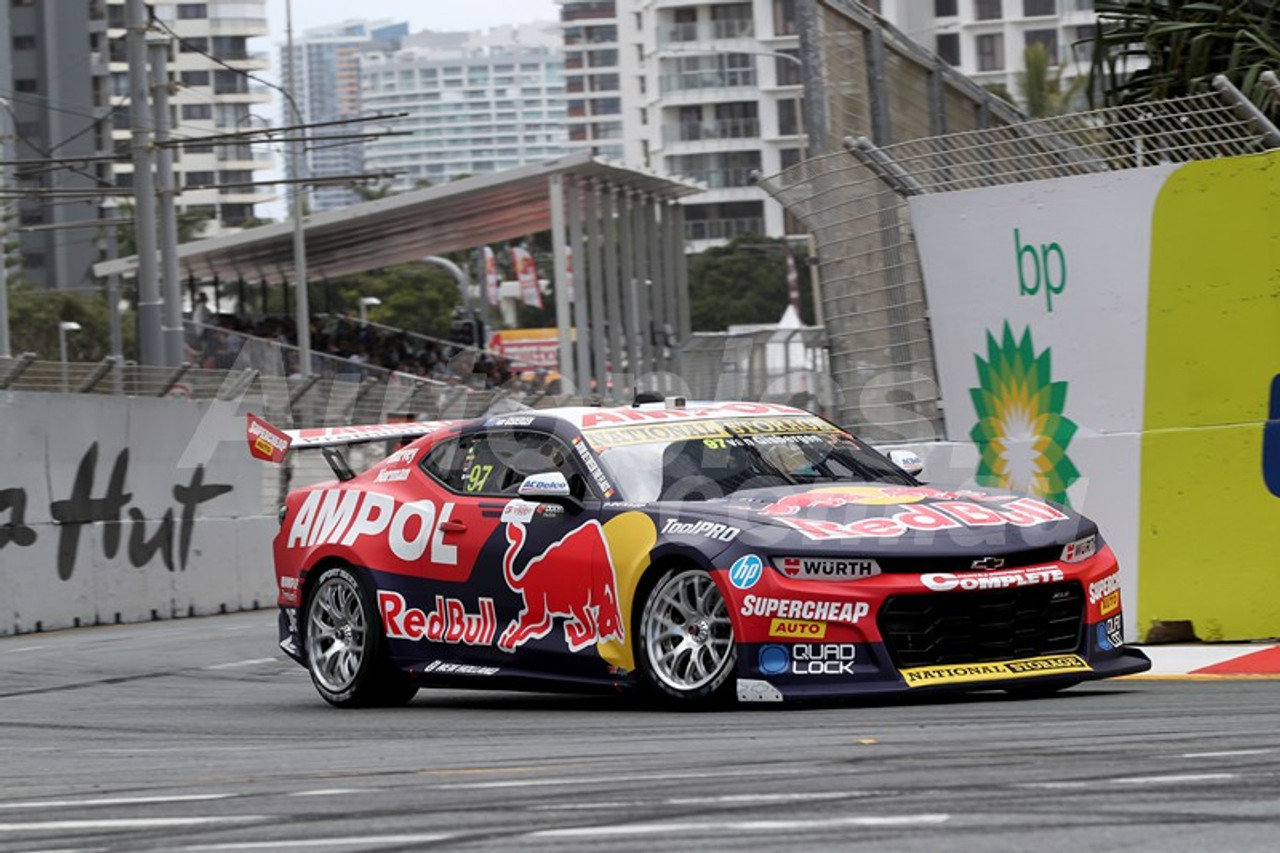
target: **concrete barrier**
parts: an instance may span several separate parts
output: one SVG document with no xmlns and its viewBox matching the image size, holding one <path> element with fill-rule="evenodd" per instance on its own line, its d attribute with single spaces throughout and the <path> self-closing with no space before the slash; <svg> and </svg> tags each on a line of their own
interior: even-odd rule
<svg viewBox="0 0 1280 853">
<path fill-rule="evenodd" d="M 201 464 L 179 464 L 212 404 L 175 400 L 18 392 L 0 394 L 0 635 L 78 626 L 197 615 L 274 606 L 276 596 L 269 546 L 277 521 L 264 513 L 264 468 L 248 456 L 243 444 L 224 436 L 200 454 Z"/>
</svg>

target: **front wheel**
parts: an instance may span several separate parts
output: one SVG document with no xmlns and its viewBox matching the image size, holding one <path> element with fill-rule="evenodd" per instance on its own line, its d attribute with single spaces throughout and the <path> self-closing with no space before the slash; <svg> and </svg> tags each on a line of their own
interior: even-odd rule
<svg viewBox="0 0 1280 853">
<path fill-rule="evenodd" d="M 661 697 L 683 706 L 707 705 L 727 701 L 734 686 L 733 675 L 738 655 L 733 629 L 724 597 L 708 572 L 700 569 L 675 568 L 660 577 L 646 599 L 639 623 L 637 664 L 645 686 Z"/>
<path fill-rule="evenodd" d="M 349 566 L 334 566 L 324 571 L 308 599 L 306 607 L 305 642 L 308 667 L 316 689 L 325 700 L 338 707 L 405 704 L 416 694 L 417 688 L 404 673 L 392 667 L 387 656 L 386 642 L 375 606 L 366 586 Z"/>
</svg>

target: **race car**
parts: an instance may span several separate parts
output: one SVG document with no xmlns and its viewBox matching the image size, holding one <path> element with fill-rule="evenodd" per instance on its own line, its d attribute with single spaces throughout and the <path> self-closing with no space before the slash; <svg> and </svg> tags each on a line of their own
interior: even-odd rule
<svg viewBox="0 0 1280 853">
<path fill-rule="evenodd" d="M 1144 671 L 1151 662 L 1123 641 L 1118 562 L 1093 522 L 1056 503 L 997 489 L 925 485 L 848 432 L 809 411 L 768 403 L 724 402 L 690 405 L 677 398 L 654 404 L 530 410 L 470 420 L 283 431 L 250 414 L 247 439 L 254 456 L 277 463 L 297 448 L 321 448 L 339 479 L 294 491 L 286 498 L 273 548 L 279 591 L 280 646 L 309 672 L 319 695 L 335 706 L 402 704 L 424 686 L 644 691 L 678 706 L 984 689 L 1047 693 L 1084 681 Z M 357 476 L 337 448 L 370 441 L 391 442 L 384 458 Z"/>
</svg>

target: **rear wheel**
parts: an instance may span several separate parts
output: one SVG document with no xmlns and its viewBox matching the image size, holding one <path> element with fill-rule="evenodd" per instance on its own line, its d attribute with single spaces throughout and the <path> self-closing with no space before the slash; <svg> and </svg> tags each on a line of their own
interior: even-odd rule
<svg viewBox="0 0 1280 853">
<path fill-rule="evenodd" d="M 387 646 L 373 598 L 362 579 L 348 566 L 334 566 L 324 571 L 308 598 L 306 609 L 305 640 L 308 666 L 315 688 L 326 701 L 340 707 L 405 704 L 416 694 L 417 688 L 405 673 L 392 667 L 387 656 Z"/>
<path fill-rule="evenodd" d="M 726 601 L 709 573 L 701 569 L 674 568 L 659 578 L 646 599 L 639 622 L 637 661 L 645 686 L 662 698 L 684 706 L 706 705 L 728 700 L 734 687 L 733 675 L 738 655 Z"/>
</svg>

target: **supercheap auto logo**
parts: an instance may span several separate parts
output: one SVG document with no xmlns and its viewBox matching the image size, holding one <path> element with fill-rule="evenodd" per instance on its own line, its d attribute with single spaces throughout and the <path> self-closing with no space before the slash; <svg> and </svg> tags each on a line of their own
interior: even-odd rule
<svg viewBox="0 0 1280 853">
<path fill-rule="evenodd" d="M 982 453 L 975 477 L 980 485 L 1026 491 L 1069 506 L 1068 487 L 1079 478 L 1079 471 L 1066 453 L 1077 427 L 1064 413 L 1069 383 L 1052 381 L 1050 348 L 1036 354 L 1029 327 L 1017 341 L 1006 320 L 1000 339 L 987 332 L 987 360 L 975 354 L 979 386 L 969 389 L 978 419 L 969 435 Z"/>
</svg>

